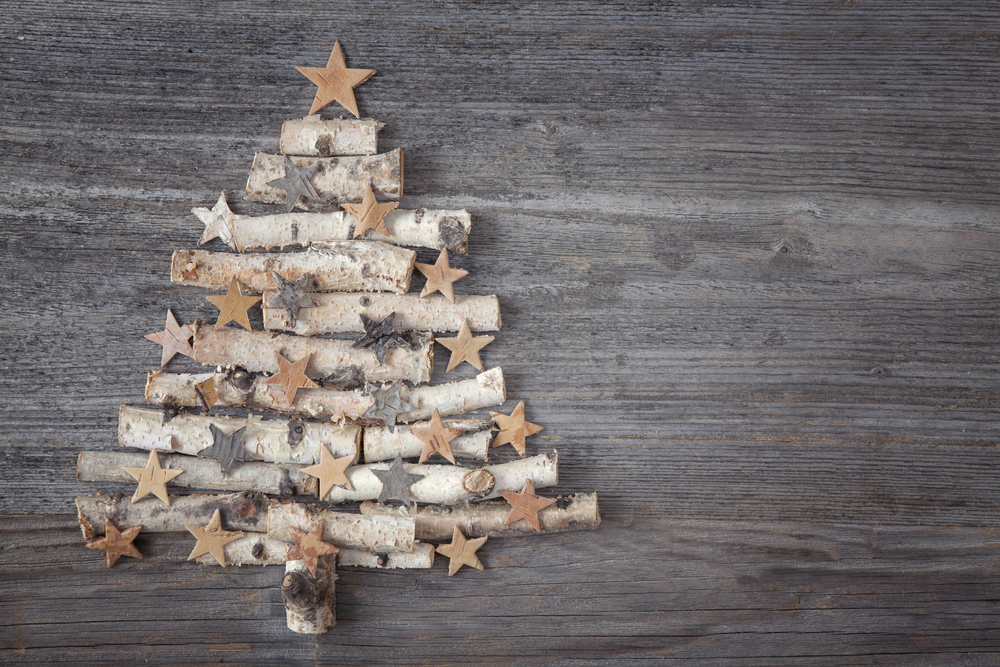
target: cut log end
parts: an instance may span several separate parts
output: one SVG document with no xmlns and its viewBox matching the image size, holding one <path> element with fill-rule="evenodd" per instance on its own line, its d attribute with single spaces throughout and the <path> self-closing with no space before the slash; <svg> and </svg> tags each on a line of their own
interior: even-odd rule
<svg viewBox="0 0 1000 667">
<path fill-rule="evenodd" d="M 335 570 L 335 556 L 321 556 L 319 560 L 315 577 L 311 575 L 303 561 L 295 560 L 286 562 L 286 573 L 281 580 L 281 590 L 285 602 L 287 627 L 292 631 L 303 634 L 323 634 L 336 625 L 335 610 L 335 584 L 337 577 Z"/>
</svg>

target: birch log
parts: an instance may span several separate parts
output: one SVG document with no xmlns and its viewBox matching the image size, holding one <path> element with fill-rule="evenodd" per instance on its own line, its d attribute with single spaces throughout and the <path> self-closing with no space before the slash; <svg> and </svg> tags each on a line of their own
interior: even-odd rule
<svg viewBox="0 0 1000 667">
<path fill-rule="evenodd" d="M 353 239 L 356 216 L 345 211 L 330 212 L 297 212 L 260 216 L 237 216 L 231 223 L 233 239 L 230 248 L 241 251 L 282 248 L 292 245 L 306 246 L 316 243 Z M 405 210 L 396 209 L 385 215 L 384 221 L 390 234 L 386 236 L 374 230 L 368 230 L 362 238 L 400 245 L 440 249 L 447 248 L 450 253 L 465 256 L 468 252 L 468 236 L 471 229 L 471 217 L 466 210 L 431 210 L 427 209 Z"/>
<path fill-rule="evenodd" d="M 373 551 L 383 553 L 412 552 L 414 544 L 414 520 L 406 517 L 371 515 L 365 516 L 332 511 L 319 504 L 310 504 L 279 502 L 269 506 L 267 522 L 267 538 L 293 543 L 289 528 L 294 527 L 308 532 L 320 519 L 324 520 L 323 540 L 341 547 Z"/>
<path fill-rule="evenodd" d="M 119 417 L 119 445 L 189 455 L 195 455 L 215 442 L 209 426 L 213 424 L 227 434 L 246 425 L 242 448 L 259 460 L 270 462 L 287 462 L 309 465 L 320 462 L 321 447 L 328 446 L 336 457 L 353 456 L 356 462 L 359 455 L 361 431 L 360 426 L 277 419 L 263 419 L 256 415 L 245 417 L 219 417 L 183 413 L 173 415 L 162 410 L 122 405 Z"/>
<path fill-rule="evenodd" d="M 322 416 L 335 420 L 345 419 L 370 423 L 363 415 L 373 403 L 372 397 L 361 390 L 341 391 L 321 389 L 300 389 L 291 405 L 286 404 L 282 387 L 267 385 L 259 378 L 240 370 L 228 373 L 174 374 L 157 371 L 148 376 L 145 392 L 146 402 L 173 407 L 210 407 L 220 406 L 267 410 L 291 415 Z M 430 418 L 436 408 L 442 416 L 461 414 L 474 410 L 502 404 L 506 399 L 502 370 L 498 366 L 470 379 L 432 386 L 425 385 L 401 391 L 401 396 L 413 409 L 397 414 L 396 422 L 407 423 Z M 211 403 L 205 398 L 206 393 L 211 394 Z M 211 392 L 203 391 L 206 386 L 213 388 Z"/>
<path fill-rule="evenodd" d="M 406 426 L 398 425 L 393 432 L 387 427 L 371 426 L 365 428 L 362 440 L 364 449 L 364 461 L 368 463 L 393 460 L 398 455 L 404 458 L 419 457 L 423 449 L 423 442 L 413 433 L 414 429 L 428 428 L 429 422 L 421 422 Z M 493 425 L 492 420 L 443 420 L 444 428 L 457 429 L 460 434 L 449 444 L 455 457 L 487 460 L 489 447 L 492 437 L 491 429 Z"/>
<path fill-rule="evenodd" d="M 328 157 L 337 156 L 374 155 L 377 151 L 377 133 L 384 127 L 383 123 L 370 119 L 361 120 L 353 119 L 322 119 L 317 113 L 300 119 L 285 121 L 282 125 L 279 145 L 281 154 L 292 155 Z"/>
<path fill-rule="evenodd" d="M 435 547 L 427 543 L 414 543 L 413 552 L 380 553 L 372 551 L 342 548 L 337 555 L 337 565 L 342 566 L 358 566 L 385 569 L 426 569 L 433 566 Z M 260 533 L 249 533 L 243 537 L 226 545 L 226 555 L 227 565 L 275 565 L 284 563 L 287 552 L 292 545 L 281 540 L 271 539 Z M 195 559 L 200 565 L 218 565 L 218 561 L 209 553 Z"/>
<path fill-rule="evenodd" d="M 311 308 L 301 308 L 294 326 L 288 319 L 286 311 L 265 306 L 275 292 L 264 292 L 263 316 L 265 329 L 291 331 L 299 335 L 310 336 L 326 333 L 364 331 L 360 318 L 361 313 L 377 321 L 395 312 L 394 325 L 398 330 L 415 330 L 439 332 L 458 331 L 467 318 L 473 331 L 498 331 L 501 326 L 498 298 L 494 295 L 488 296 L 456 295 L 456 303 L 452 304 L 440 293 L 422 299 L 416 294 L 386 294 L 368 293 L 360 294 L 332 293 L 311 295 L 316 305 Z"/>
<path fill-rule="evenodd" d="M 294 560 L 286 562 L 286 572 L 281 581 L 281 589 L 285 603 L 287 627 L 294 632 L 302 634 L 323 634 L 336 625 L 335 612 L 335 584 L 337 577 L 335 570 L 335 556 L 319 556 L 315 576 L 311 573 L 303 560 Z"/>
<path fill-rule="evenodd" d="M 272 501 L 257 491 L 230 494 L 173 496 L 169 507 L 157 502 L 139 502 L 132 505 L 130 496 L 117 493 L 108 495 L 76 496 L 79 522 L 85 539 L 89 540 L 105 532 L 105 519 L 110 519 L 117 527 L 143 525 L 143 532 L 186 532 L 185 525 L 192 524 L 205 525 L 210 521 L 216 509 L 221 510 L 224 530 L 262 532 L 266 530 L 268 509 Z M 412 519 L 402 519 L 387 517 L 395 520 L 412 522 Z"/>
<path fill-rule="evenodd" d="M 361 202 L 370 183 L 376 198 L 380 201 L 400 199 L 403 191 L 403 151 L 401 147 L 390 152 L 372 156 L 320 158 L 312 157 L 289 157 L 297 169 L 302 170 L 317 165 L 321 168 L 309 179 L 318 196 L 314 199 L 301 197 L 296 205 L 304 210 L 327 210 L 345 202 Z M 267 184 L 285 176 L 284 162 L 285 156 L 262 153 L 256 153 L 248 178 L 244 200 L 268 203 L 285 203 L 285 191 Z"/>
<path fill-rule="evenodd" d="M 310 355 L 305 374 L 312 379 L 322 382 L 327 388 L 352 388 L 374 382 L 408 381 L 416 385 L 429 382 L 433 371 L 433 336 L 427 333 L 415 332 L 402 335 L 410 344 L 410 348 L 394 347 L 388 349 L 384 364 L 380 364 L 371 350 L 354 349 L 352 341 L 296 336 L 226 327 L 217 329 L 210 325 L 198 323 L 193 339 L 194 359 L 201 364 L 225 367 L 239 367 L 252 372 L 277 373 L 276 351 L 288 359 L 296 361 Z"/>
<path fill-rule="evenodd" d="M 268 273 L 274 271 L 293 282 L 307 273 L 314 277 L 317 291 L 364 291 L 405 293 L 409 289 L 416 253 L 412 250 L 376 241 L 337 241 L 310 246 L 305 252 L 240 254 L 189 249 L 176 250 L 173 254 L 171 266 L 171 281 L 176 284 L 192 285 L 217 290 L 227 290 L 234 278 L 251 293 L 261 293 L 275 285 Z"/>
<path fill-rule="evenodd" d="M 478 500 L 498 497 L 501 491 L 520 491 L 528 478 L 532 480 L 536 489 L 554 486 L 558 483 L 558 453 L 554 451 L 546 455 L 538 455 L 505 463 L 477 468 L 467 468 L 455 465 L 421 464 L 404 464 L 404 472 L 423 476 L 409 487 L 410 498 L 415 502 L 429 504 L 449 504 L 474 499 Z M 329 503 L 341 503 L 377 499 L 382 489 L 382 483 L 371 470 L 385 471 L 390 467 L 391 463 L 375 463 L 349 467 L 345 473 L 354 489 L 349 490 L 340 486 L 333 487 L 328 498 Z"/>
<path fill-rule="evenodd" d="M 183 474 L 168 482 L 171 487 L 218 491 L 257 491 L 267 494 L 287 497 L 297 495 L 315 495 L 317 491 L 317 479 L 301 472 L 301 466 L 290 464 L 276 464 L 257 462 L 235 462 L 227 474 L 223 475 L 217 460 L 170 454 L 159 456 L 160 464 L 164 469 L 183 470 Z M 79 482 L 116 482 L 134 484 L 136 479 L 124 471 L 123 467 L 144 468 L 149 456 L 140 453 L 122 452 L 82 451 L 78 457 L 77 478 Z"/>
<path fill-rule="evenodd" d="M 391 515 L 416 519 L 416 539 L 423 541 L 446 542 L 451 539 L 456 525 L 468 538 L 481 537 L 499 537 L 533 535 L 538 534 L 526 520 L 520 520 L 508 525 L 503 525 L 511 510 L 511 505 L 504 501 L 490 501 L 482 503 L 464 503 L 447 507 L 430 505 L 410 508 L 385 505 L 366 500 L 359 506 L 363 515 Z M 543 534 L 583 530 L 596 530 L 600 523 L 597 495 L 593 493 L 557 497 L 556 503 L 539 511 L 538 515 Z"/>
</svg>

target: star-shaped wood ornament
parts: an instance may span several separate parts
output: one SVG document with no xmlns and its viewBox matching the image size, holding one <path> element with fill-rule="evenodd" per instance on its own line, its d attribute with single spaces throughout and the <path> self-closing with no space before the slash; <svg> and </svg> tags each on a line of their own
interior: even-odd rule
<svg viewBox="0 0 1000 667">
<path fill-rule="evenodd" d="M 123 467 L 124 471 L 138 481 L 138 486 L 130 502 L 135 503 L 148 495 L 153 494 L 169 507 L 170 503 L 166 488 L 166 483 L 184 472 L 181 470 L 165 469 L 161 467 L 157 451 L 151 450 L 146 466 L 142 468 L 128 467 Z"/>
<path fill-rule="evenodd" d="M 360 204 L 341 204 L 344 209 L 356 217 L 356 221 L 353 234 L 354 239 L 358 237 L 371 228 L 385 236 L 390 236 L 384 220 L 386 214 L 398 207 L 398 202 L 378 204 L 376 200 L 370 183 Z"/>
<path fill-rule="evenodd" d="M 494 340 L 494 336 L 481 336 L 473 337 L 468 319 L 464 319 L 457 337 L 436 338 L 436 340 L 452 352 L 445 372 L 449 372 L 464 361 L 483 372 L 484 367 L 480 357 L 480 350 Z"/>
<path fill-rule="evenodd" d="M 356 118 L 360 118 L 353 89 L 375 74 L 377 70 L 347 68 L 342 48 L 338 40 L 335 44 L 325 68 L 311 67 L 296 67 L 297 70 L 319 87 L 316 94 L 309 113 L 313 114 L 335 101 L 353 114 Z"/>
<path fill-rule="evenodd" d="M 244 296 L 241 291 L 237 280 L 233 277 L 228 292 L 225 296 L 212 295 L 204 297 L 220 309 L 220 314 L 215 326 L 216 331 L 231 321 L 235 321 L 246 330 L 252 330 L 250 324 L 247 311 L 263 297 Z"/>
<path fill-rule="evenodd" d="M 291 326 L 295 327 L 300 308 L 315 307 L 315 301 L 309 293 L 315 288 L 315 276 L 308 273 L 304 274 L 294 281 L 290 281 L 276 272 L 270 272 L 270 276 L 278 293 L 267 302 L 267 307 L 273 309 L 281 309 L 285 311 Z"/>
<path fill-rule="evenodd" d="M 423 448 L 418 463 L 423 463 L 433 454 L 438 453 L 453 464 L 457 463 L 449 443 L 460 434 L 461 430 L 450 428 L 445 428 L 438 409 L 434 409 L 428 428 L 414 429 L 410 432 L 423 442 Z"/>
<path fill-rule="evenodd" d="M 193 358 L 194 353 L 189 341 L 196 331 L 194 325 L 188 325 L 180 326 L 172 312 L 168 309 L 164 331 L 147 334 L 143 337 L 162 346 L 161 363 L 161 368 L 178 353 Z"/>
<path fill-rule="evenodd" d="M 284 161 L 285 175 L 266 184 L 285 191 L 287 211 L 290 213 L 294 208 L 300 197 L 304 197 L 316 199 L 318 195 L 310 180 L 314 173 L 320 169 L 320 164 L 314 164 L 300 171 L 286 154 Z"/>
<path fill-rule="evenodd" d="M 520 401 L 509 416 L 499 412 L 490 411 L 490 415 L 494 418 L 500 430 L 492 443 L 493 448 L 506 444 L 511 444 L 523 459 L 525 455 L 525 438 L 541 431 L 544 427 L 524 421 L 524 401 Z"/>
<path fill-rule="evenodd" d="M 279 385 L 283 387 L 287 404 L 291 405 L 297 393 L 300 388 L 319 388 L 319 386 L 305 375 L 305 371 L 312 354 L 307 355 L 294 363 L 285 358 L 281 353 L 274 351 L 275 357 L 279 367 L 278 371 L 264 382 L 268 385 Z"/>
<path fill-rule="evenodd" d="M 334 486 L 339 485 L 349 490 L 355 489 L 344 472 L 351 464 L 354 458 L 350 455 L 336 459 L 325 445 L 321 445 L 321 460 L 319 464 L 302 468 L 300 472 L 319 479 L 320 485 L 318 496 L 320 500 L 325 500 Z"/>
<path fill-rule="evenodd" d="M 453 530 L 453 538 L 451 544 L 440 545 L 436 548 L 437 552 L 450 558 L 449 576 L 453 576 L 464 564 L 482 571 L 484 566 L 475 554 L 482 545 L 487 541 L 487 537 L 467 539 L 456 525 Z"/>
<path fill-rule="evenodd" d="M 373 405 L 367 409 L 362 416 L 366 419 L 379 419 L 395 433 L 396 418 L 399 413 L 411 410 L 412 406 L 399 396 L 403 386 L 397 381 L 387 387 L 384 384 L 382 388 L 371 387 L 370 394 L 373 400 Z"/>
<path fill-rule="evenodd" d="M 210 431 L 214 440 L 213 445 L 199 451 L 196 455 L 204 457 L 214 458 L 219 461 L 222 473 L 226 476 L 234 460 L 247 461 L 254 460 L 253 456 L 242 447 L 242 442 L 246 427 L 242 427 L 229 434 L 224 433 L 214 424 L 210 424 Z"/>
<path fill-rule="evenodd" d="M 359 314 L 365 331 L 364 335 L 353 343 L 352 347 L 356 349 L 369 349 L 373 350 L 380 365 L 384 365 L 386 355 L 390 347 L 405 347 L 410 348 L 410 344 L 395 331 L 393 323 L 394 323 L 395 312 L 394 311 L 380 321 L 376 321 L 363 314 Z"/>
<path fill-rule="evenodd" d="M 387 470 L 369 469 L 383 484 L 378 500 L 381 503 L 393 499 L 401 500 L 408 508 L 412 503 L 409 492 L 409 486 L 420 480 L 425 475 L 405 473 L 400 453 Z"/>
<path fill-rule="evenodd" d="M 538 514 L 540 510 L 555 503 L 554 499 L 541 497 L 535 494 L 533 480 L 527 479 L 521 492 L 500 491 L 501 494 L 513 508 L 503 524 L 508 525 L 524 518 L 536 531 L 541 532 Z"/>
<path fill-rule="evenodd" d="M 340 550 L 335 545 L 325 542 L 322 538 L 325 520 L 320 519 L 310 532 L 305 532 L 293 526 L 288 528 L 295 543 L 285 556 L 285 562 L 295 560 L 303 560 L 310 572 L 315 578 L 320 556 L 337 554 Z"/>
<path fill-rule="evenodd" d="M 192 560 L 206 553 L 210 553 L 222 566 L 226 567 L 225 545 L 242 537 L 245 533 L 227 531 L 223 530 L 221 524 L 221 511 L 216 509 L 210 521 L 206 526 L 192 525 L 184 525 L 187 530 L 196 537 L 197 542 L 187 560 Z"/>
<path fill-rule="evenodd" d="M 87 548 L 104 551 L 105 563 L 108 568 L 112 567 L 121 556 L 143 559 L 142 555 L 132 542 L 142 529 L 141 525 L 127 529 L 121 533 L 110 519 L 105 519 L 105 536 L 86 543 Z"/>
<path fill-rule="evenodd" d="M 427 281 L 420 295 L 421 299 L 439 290 L 451 303 L 455 303 L 453 283 L 468 274 L 468 270 L 454 269 L 450 267 L 448 252 L 445 247 L 434 264 L 415 263 L 415 267 L 426 277 Z"/>
<path fill-rule="evenodd" d="M 234 220 L 250 217 L 233 213 L 228 206 L 227 200 L 224 192 L 222 192 L 215 206 L 211 209 L 204 207 L 191 208 L 191 212 L 204 224 L 206 228 L 198 242 L 199 247 L 215 238 L 219 238 L 231 248 L 237 251 L 233 224 Z"/>
</svg>

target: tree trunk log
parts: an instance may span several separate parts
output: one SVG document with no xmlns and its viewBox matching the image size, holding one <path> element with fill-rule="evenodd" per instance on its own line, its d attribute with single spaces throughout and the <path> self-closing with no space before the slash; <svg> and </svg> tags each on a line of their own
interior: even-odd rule
<svg viewBox="0 0 1000 667">
<path fill-rule="evenodd" d="M 342 548 L 337 555 L 337 564 L 342 567 L 349 566 L 357 566 L 384 569 L 427 569 L 433 566 L 435 549 L 432 544 L 416 542 L 412 552 L 379 553 L 372 551 Z M 283 563 L 291 543 L 268 538 L 263 533 L 251 533 L 226 545 L 226 555 L 227 565 L 275 565 Z M 218 561 L 209 553 L 195 559 L 200 565 L 218 565 Z"/>
<path fill-rule="evenodd" d="M 338 577 L 335 572 L 335 555 L 319 557 L 315 577 L 302 560 L 294 560 L 286 562 L 285 574 L 281 581 L 281 589 L 285 603 L 287 627 L 294 632 L 304 634 L 323 634 L 336 625 L 335 612 L 335 583 Z"/>
<path fill-rule="evenodd" d="M 234 278 L 250 293 L 261 293 L 276 286 L 268 272 L 276 272 L 289 281 L 294 281 L 308 273 L 314 277 L 317 291 L 364 291 L 406 293 L 409 287 L 416 255 L 415 251 L 376 241 L 336 241 L 311 246 L 303 252 L 242 254 L 188 249 L 177 250 L 173 253 L 171 267 L 171 281 L 176 284 L 190 285 L 217 290 L 227 290 Z"/>
<path fill-rule="evenodd" d="M 377 153 L 377 133 L 384 127 L 383 123 L 370 119 L 361 120 L 353 119 L 321 119 L 318 113 L 303 118 L 285 121 L 282 125 L 279 146 L 280 153 L 289 155 L 325 157 L 344 156 L 373 155 Z"/>
<path fill-rule="evenodd" d="M 422 299 L 417 294 L 339 293 L 312 294 L 316 307 L 300 309 L 296 324 L 292 324 L 283 309 L 268 308 L 266 304 L 276 293 L 265 292 L 263 298 L 263 316 L 265 330 L 289 330 L 299 335 L 310 336 L 327 333 L 364 331 L 359 315 L 364 314 L 373 320 L 380 320 L 395 312 L 394 325 L 397 330 L 411 330 L 440 332 L 459 331 L 464 320 L 468 318 L 472 331 L 499 331 L 501 323 L 498 299 L 495 295 L 487 296 L 457 295 L 454 305 L 439 293 Z"/>
<path fill-rule="evenodd" d="M 325 520 L 322 539 L 337 546 L 383 553 L 402 552 L 412 552 L 414 545 L 414 522 L 412 518 L 373 514 L 365 516 L 333 511 L 320 504 L 277 502 L 269 506 L 267 522 L 267 536 L 272 539 L 293 543 L 289 528 L 294 527 L 307 532 L 321 519 Z"/>
<path fill-rule="evenodd" d="M 423 449 L 423 442 L 413 434 L 413 430 L 429 427 L 426 421 L 405 426 L 398 425 L 394 432 L 387 427 L 371 426 L 365 428 L 363 437 L 364 461 L 368 463 L 393 460 L 398 454 L 405 459 L 419 457 Z M 446 428 L 457 429 L 460 433 L 450 444 L 453 454 L 457 457 L 487 460 L 489 447 L 492 437 L 491 429 L 494 423 L 490 420 L 449 420 L 442 421 Z"/>
<path fill-rule="evenodd" d="M 414 518 L 416 522 L 416 539 L 429 542 L 448 542 L 452 537 L 456 525 L 467 538 L 521 536 L 538 534 L 528 522 L 522 519 L 508 525 L 503 525 L 512 508 L 506 501 L 490 501 L 482 503 L 465 503 L 449 506 L 436 506 L 430 505 L 410 508 L 385 505 L 370 501 L 361 502 L 360 510 L 363 515 L 390 515 Z M 557 497 L 556 503 L 539 511 L 538 515 L 543 534 L 583 530 L 596 530 L 600 523 L 597 495 L 593 493 Z"/>
<path fill-rule="evenodd" d="M 427 333 L 415 332 L 403 335 L 410 343 L 410 349 L 403 347 L 389 348 L 384 364 L 380 364 L 371 350 L 354 349 L 351 341 L 287 335 L 228 327 L 216 329 L 212 326 L 199 323 L 193 339 L 194 357 L 197 362 L 208 365 L 226 367 L 239 367 L 252 372 L 276 373 L 278 369 L 275 352 L 279 352 L 287 358 L 296 361 L 311 354 L 306 371 L 307 376 L 322 383 L 328 388 L 352 388 L 375 382 L 408 381 L 415 385 L 429 382 L 433 371 L 433 336 Z"/>
<path fill-rule="evenodd" d="M 333 208 L 344 202 L 359 202 L 364 198 L 369 183 L 378 201 L 399 201 L 403 191 L 403 151 L 401 147 L 389 152 L 371 156 L 318 158 L 314 157 L 290 157 L 292 162 L 299 171 L 315 165 L 322 167 L 309 179 L 318 196 L 316 199 L 299 198 L 297 206 L 305 210 L 321 210 Z M 266 183 L 285 176 L 284 155 L 256 153 L 247 181 L 244 199 L 248 201 L 285 204 L 285 191 Z"/>
</svg>

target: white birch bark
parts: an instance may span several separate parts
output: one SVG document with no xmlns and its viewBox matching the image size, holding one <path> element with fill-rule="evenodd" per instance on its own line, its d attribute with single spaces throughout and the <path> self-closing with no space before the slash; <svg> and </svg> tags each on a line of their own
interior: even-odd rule
<svg viewBox="0 0 1000 667">
<path fill-rule="evenodd" d="M 246 291 L 256 294 L 275 287 L 269 272 L 276 272 L 290 282 L 310 273 L 314 277 L 317 291 L 365 291 L 405 293 L 409 289 L 416 253 L 412 250 L 376 241 L 336 241 L 311 246 L 303 252 L 287 253 L 261 253 L 243 254 L 187 249 L 177 250 L 173 253 L 171 267 L 171 281 L 176 284 L 190 285 L 217 290 L 227 290 L 234 277 Z"/>
<path fill-rule="evenodd" d="M 302 634 L 323 634 L 336 625 L 335 612 L 335 583 L 338 577 L 335 572 L 335 556 L 319 556 L 315 577 L 302 560 L 294 560 L 286 562 L 285 574 L 280 582 L 286 609 L 286 625 L 291 631 Z"/>
<path fill-rule="evenodd" d="M 301 197 L 296 205 L 303 210 L 327 210 L 345 202 L 361 202 L 370 184 L 378 201 L 399 201 L 403 191 L 403 151 L 401 147 L 389 152 L 371 156 L 322 158 L 314 157 L 289 157 L 296 168 L 302 170 L 317 164 L 321 168 L 309 179 L 318 196 L 314 199 Z M 284 155 L 256 153 L 247 181 L 244 198 L 248 201 L 285 204 L 285 191 L 267 184 L 285 176 Z"/>
<path fill-rule="evenodd" d="M 433 566 L 435 547 L 427 543 L 414 542 L 413 552 L 379 553 L 372 551 L 344 548 L 337 554 L 337 565 L 342 567 L 347 566 L 357 566 L 384 569 L 426 569 Z M 262 566 L 283 564 L 291 544 L 280 540 L 272 539 L 261 533 L 249 533 L 243 537 L 226 545 L 227 566 L 258 565 Z M 218 565 L 218 561 L 209 553 L 195 559 L 200 565 Z"/>
<path fill-rule="evenodd" d="M 377 153 L 377 132 L 384 127 L 383 123 L 370 119 L 322 119 L 317 113 L 303 118 L 285 121 L 282 125 L 279 144 L 281 154 L 291 155 L 324 157 L 339 156 L 372 155 Z"/>
<path fill-rule="evenodd" d="M 289 528 L 294 527 L 308 532 L 320 519 L 324 520 L 323 540 L 342 547 L 386 553 L 397 552 L 412 552 L 414 543 L 414 519 L 391 516 L 349 514 L 325 509 L 320 504 L 310 504 L 279 502 L 269 506 L 267 522 L 267 537 L 293 543 Z"/>
<path fill-rule="evenodd" d="M 397 425 L 394 431 L 384 426 L 370 426 L 365 428 L 362 440 L 364 451 L 364 462 L 369 463 L 393 460 L 398 455 L 404 458 L 412 458 L 419 457 L 423 449 L 423 442 L 413 433 L 414 429 L 428 428 L 429 422 L 419 422 L 407 426 Z M 445 428 L 456 429 L 461 433 L 449 444 L 455 457 L 487 460 L 489 447 L 492 437 L 493 421 L 476 419 L 458 420 L 442 420 Z"/>
<path fill-rule="evenodd" d="M 457 295 L 454 305 L 439 293 L 421 299 L 418 294 L 336 293 L 319 293 L 311 295 L 316 303 L 314 307 L 300 309 L 295 326 L 289 321 L 284 310 L 265 307 L 274 292 L 264 292 L 263 311 L 264 327 L 268 330 L 285 330 L 306 336 L 337 332 L 359 332 L 364 330 L 360 318 L 361 314 L 378 321 L 395 312 L 394 325 L 397 330 L 414 330 L 440 332 L 459 331 L 464 320 L 468 318 L 472 331 L 497 331 L 502 327 L 497 296 Z"/>
</svg>

